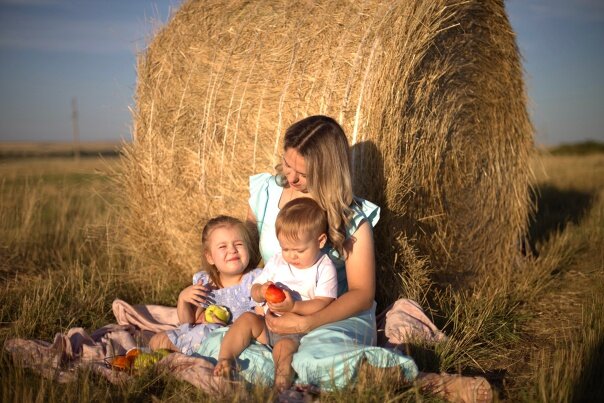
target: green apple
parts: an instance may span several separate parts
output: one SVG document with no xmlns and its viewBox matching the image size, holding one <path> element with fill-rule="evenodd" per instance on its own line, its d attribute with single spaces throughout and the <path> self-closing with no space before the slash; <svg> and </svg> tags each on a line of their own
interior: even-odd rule
<svg viewBox="0 0 604 403">
<path fill-rule="evenodd" d="M 205 319 L 207 323 L 214 323 L 214 319 L 213 315 L 221 321 L 228 324 L 230 317 L 230 313 L 226 307 L 219 305 L 211 305 L 206 308 L 205 313 Z"/>
<path fill-rule="evenodd" d="M 166 349 L 159 349 L 155 351 L 150 353 L 145 352 L 141 352 L 134 357 L 133 364 L 133 368 L 136 370 L 143 370 L 152 366 L 172 352 Z"/>
<path fill-rule="evenodd" d="M 142 370 L 151 367 L 156 363 L 162 358 L 160 356 L 154 353 L 148 353 L 144 352 L 136 356 L 133 363 L 134 370 Z"/>
<path fill-rule="evenodd" d="M 159 349 L 155 351 L 154 350 L 154 354 L 158 356 L 160 360 L 168 355 L 172 353 L 172 351 L 168 349 Z"/>
</svg>

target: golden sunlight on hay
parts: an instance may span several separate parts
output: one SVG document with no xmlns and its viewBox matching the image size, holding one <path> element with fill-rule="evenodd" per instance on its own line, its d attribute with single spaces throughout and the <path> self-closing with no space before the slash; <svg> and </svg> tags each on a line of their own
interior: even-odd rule
<svg viewBox="0 0 604 403">
<path fill-rule="evenodd" d="M 312 114 L 328 114 L 343 124 L 353 148 L 356 193 L 383 206 L 382 221 L 376 232 L 381 287 L 392 280 L 392 273 L 401 272 L 416 257 L 423 262 L 427 256 L 431 268 L 451 273 L 509 270 L 518 255 L 530 208 L 528 193 L 528 160 L 532 147 L 532 129 L 527 116 L 521 66 L 515 40 L 501 1 L 376 1 L 357 2 L 336 0 L 294 2 L 269 0 L 250 2 L 218 1 L 187 1 L 154 39 L 139 60 L 133 143 L 125 147 L 125 172 L 119 179 L 124 189 L 123 228 L 127 230 L 123 245 L 148 264 L 193 270 L 199 264 L 199 236 L 204 220 L 220 212 L 245 217 L 249 175 L 272 170 L 280 155 L 283 131 L 294 121 Z M 388 293 L 394 296 L 401 291 L 390 284 Z"/>
</svg>

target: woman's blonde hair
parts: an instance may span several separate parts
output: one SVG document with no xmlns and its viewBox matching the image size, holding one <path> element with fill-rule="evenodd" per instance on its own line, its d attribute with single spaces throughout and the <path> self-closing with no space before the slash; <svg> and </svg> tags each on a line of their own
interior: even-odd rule
<svg viewBox="0 0 604 403">
<path fill-rule="evenodd" d="M 312 197 L 327 214 L 329 227 L 328 236 L 333 246 L 341 256 L 345 257 L 344 245 L 345 237 L 345 228 L 353 216 L 350 206 L 353 200 L 350 158 L 350 148 L 345 134 L 341 126 L 332 118 L 321 115 L 314 115 L 296 122 L 287 129 L 284 138 L 284 150 L 295 149 L 304 159 L 307 171 L 307 188 Z M 288 186 L 281 164 L 276 167 L 281 186 Z"/>
<path fill-rule="evenodd" d="M 207 272 L 213 284 L 219 288 L 223 287 L 220 278 L 219 272 L 216 266 L 208 262 L 206 254 L 210 252 L 210 241 L 212 234 L 216 229 L 226 227 L 231 228 L 235 228 L 241 232 L 243 242 L 248 251 L 249 257 L 249 262 L 243 273 L 244 274 L 255 268 L 259 261 L 259 252 L 256 244 L 246 225 L 241 221 L 233 217 L 224 215 L 220 215 L 209 220 L 204 227 L 202 233 L 202 270 Z"/>
<path fill-rule="evenodd" d="M 322 234 L 327 234 L 328 230 L 328 223 L 326 213 L 313 199 L 304 197 L 305 198 L 297 198 L 290 201 L 282 208 L 277 216 L 275 224 L 276 235 L 279 239 L 281 236 L 292 241 L 298 241 L 303 240 L 305 236 L 309 235 L 314 238 L 318 238 Z"/>
</svg>

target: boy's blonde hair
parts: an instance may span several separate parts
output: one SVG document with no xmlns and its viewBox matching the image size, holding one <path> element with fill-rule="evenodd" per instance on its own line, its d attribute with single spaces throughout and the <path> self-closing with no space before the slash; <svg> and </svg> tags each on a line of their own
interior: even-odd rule
<svg viewBox="0 0 604 403">
<path fill-rule="evenodd" d="M 221 288 L 223 287 L 217 267 L 209 263 L 205 255 L 210 252 L 209 242 L 215 229 L 226 227 L 230 227 L 238 229 L 242 236 L 242 240 L 248 251 L 250 260 L 243 273 L 244 274 L 255 268 L 259 261 L 259 252 L 257 247 L 257 243 L 253 242 L 253 237 L 248 228 L 242 221 L 233 217 L 224 215 L 220 215 L 209 220 L 204 227 L 202 233 L 202 270 L 207 272 L 213 284 Z"/>
<path fill-rule="evenodd" d="M 326 211 L 328 222 L 328 235 L 333 247 L 345 259 L 344 243 L 345 239 L 345 229 L 352 218 L 353 213 L 350 207 L 353 201 L 353 196 L 350 157 L 350 148 L 345 133 L 339 124 L 332 118 L 321 115 L 314 115 L 296 122 L 287 129 L 284 138 L 284 150 L 295 149 L 304 159 L 307 171 L 307 187 L 309 192 L 322 209 Z M 287 180 L 283 174 L 282 163 L 276 167 L 281 186 L 287 186 Z"/>
<path fill-rule="evenodd" d="M 296 241 L 302 240 L 305 236 L 309 235 L 314 238 L 318 238 L 322 234 L 327 234 L 328 228 L 328 223 L 326 213 L 313 199 L 304 197 L 294 199 L 290 201 L 282 208 L 277 217 L 275 225 L 276 234 L 279 239 L 282 236 L 289 240 Z"/>
</svg>

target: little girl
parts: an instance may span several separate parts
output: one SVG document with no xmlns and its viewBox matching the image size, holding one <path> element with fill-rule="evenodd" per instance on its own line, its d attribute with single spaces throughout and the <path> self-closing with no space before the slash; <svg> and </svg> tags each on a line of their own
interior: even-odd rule
<svg viewBox="0 0 604 403">
<path fill-rule="evenodd" d="M 212 304 L 225 306 L 230 312 L 231 322 L 245 312 L 254 310 L 255 303 L 251 298 L 250 290 L 254 279 L 261 273 L 261 269 L 255 269 L 258 259 L 249 231 L 241 221 L 229 216 L 218 216 L 208 221 L 202 232 L 202 270 L 193 276 L 193 284 L 180 292 L 177 305 L 177 314 L 181 326 L 174 330 L 157 333 L 150 339 L 149 346 L 152 350 L 166 349 L 190 355 L 196 351 L 210 332 L 226 324 L 214 316 L 214 323 L 207 323 L 204 317 L 206 307 Z"/>
</svg>

